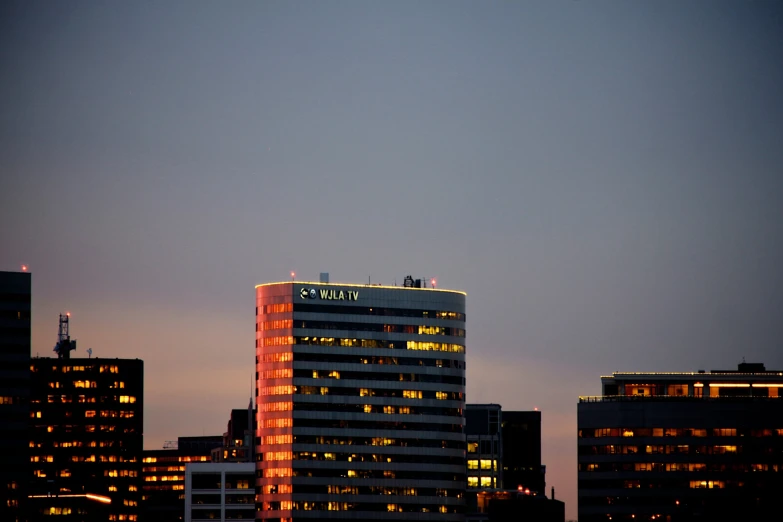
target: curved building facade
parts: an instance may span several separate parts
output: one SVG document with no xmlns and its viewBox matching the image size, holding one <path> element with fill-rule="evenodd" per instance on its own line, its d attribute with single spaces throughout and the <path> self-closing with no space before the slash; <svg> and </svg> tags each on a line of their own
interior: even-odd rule
<svg viewBox="0 0 783 522">
<path fill-rule="evenodd" d="M 464 519 L 465 457 L 464 407 L 465 403 L 465 293 L 440 289 L 296 282 L 257 285 L 256 364 L 257 369 L 258 435 L 256 486 L 257 520 L 280 521 L 323 519 L 335 521 L 378 520 L 420 520 L 459 521 Z"/>
</svg>

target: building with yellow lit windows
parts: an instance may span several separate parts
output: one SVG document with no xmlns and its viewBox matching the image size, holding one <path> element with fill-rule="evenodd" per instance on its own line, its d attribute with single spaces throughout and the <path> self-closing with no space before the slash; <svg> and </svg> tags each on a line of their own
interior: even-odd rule
<svg viewBox="0 0 783 522">
<path fill-rule="evenodd" d="M 736 371 L 720 371 L 681 373 L 622 372 L 602 377 L 603 396 L 580 397 L 578 407 L 578 493 L 580 522 L 658 520 L 671 522 L 701 520 L 779 520 L 783 511 L 783 402 L 783 372 L 766 370 L 763 364 L 741 363 Z"/>
<path fill-rule="evenodd" d="M 541 411 L 507 411 L 497 404 L 466 404 L 467 457 L 467 488 L 471 491 L 490 489 L 502 489 L 527 491 L 534 494 L 545 495 L 545 467 L 541 463 Z"/>
<path fill-rule="evenodd" d="M 326 519 L 336 522 L 364 520 L 421 520 L 460 521 L 464 519 L 465 467 L 465 293 L 428 287 L 408 277 L 403 286 L 332 284 L 323 274 L 320 282 L 282 282 L 256 286 L 256 340 L 258 431 L 256 494 L 257 519 L 275 522 Z"/>
<path fill-rule="evenodd" d="M 29 451 L 32 471 L 29 500 L 31 519 L 38 520 L 41 516 L 58 515 L 57 520 L 139 521 L 143 435 L 143 360 L 118 359 L 32 358 L 31 364 L 30 437 Z"/>
<path fill-rule="evenodd" d="M 142 487 L 141 520 L 159 522 L 181 522 L 185 520 L 185 473 L 187 464 L 211 462 L 211 452 L 223 444 L 223 436 L 192 436 L 190 437 L 180 437 L 175 441 L 168 441 L 163 449 L 144 450 L 142 465 Z"/>
</svg>

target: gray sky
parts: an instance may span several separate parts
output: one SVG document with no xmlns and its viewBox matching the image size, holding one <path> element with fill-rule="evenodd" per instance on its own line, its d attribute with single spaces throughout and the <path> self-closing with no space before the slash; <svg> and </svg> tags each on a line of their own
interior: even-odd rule
<svg viewBox="0 0 783 522">
<path fill-rule="evenodd" d="M 606 2 L 583 0 L 552 2 L 2 2 L 0 10 L 0 269 L 13 270 L 28 262 L 33 273 L 34 312 L 33 352 L 52 356 L 58 312 L 70 310 L 79 345 L 101 357 L 140 357 L 146 362 L 145 446 L 153 449 L 178 436 L 223 433 L 230 408 L 247 405 L 254 354 L 254 283 L 286 279 L 292 269 L 304 280 L 329 270 L 333 281 L 391 283 L 410 273 L 468 293 L 468 400 L 500 403 L 507 409 L 541 408 L 548 481 L 576 515 L 576 396 L 600 393 L 600 375 L 619 370 L 682 370 L 732 368 L 743 358 L 783 369 L 783 101 L 783 6 L 777 2 Z"/>
</svg>

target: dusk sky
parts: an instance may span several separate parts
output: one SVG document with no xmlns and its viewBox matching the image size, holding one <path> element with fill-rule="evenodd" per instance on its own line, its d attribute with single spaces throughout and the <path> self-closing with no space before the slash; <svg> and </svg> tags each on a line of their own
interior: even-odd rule
<svg viewBox="0 0 783 522">
<path fill-rule="evenodd" d="M 26 262 L 33 274 L 33 355 L 54 356 L 58 313 L 70 310 L 80 356 L 140 358 L 145 361 L 145 448 L 158 448 L 181 435 L 222 434 L 231 408 L 247 406 L 254 367 L 254 284 L 330 273 L 333 282 L 401 283 L 403 276 L 437 277 L 440 287 L 467 291 L 467 402 L 498 402 L 506 409 L 542 409 L 547 486 L 554 486 L 569 518 L 576 518 L 576 403 L 579 395 L 600 395 L 600 376 L 616 371 L 731 369 L 744 359 L 783 369 L 783 2 L 570 1 L 546 2 L 226 2 L 4 1 L 0 9 L 0 270 L 16 270 Z"/>
</svg>

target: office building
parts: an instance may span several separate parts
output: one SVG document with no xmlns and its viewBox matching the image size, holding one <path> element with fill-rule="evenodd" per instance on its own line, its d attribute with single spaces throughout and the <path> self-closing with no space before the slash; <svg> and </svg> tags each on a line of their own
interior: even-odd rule
<svg viewBox="0 0 783 522">
<path fill-rule="evenodd" d="M 541 411 L 504 411 L 499 404 L 466 404 L 467 457 L 467 486 L 469 490 L 488 489 L 528 490 L 539 495 L 545 495 L 545 467 L 541 463 Z"/>
<path fill-rule="evenodd" d="M 29 415 L 31 337 L 31 274 L 26 272 L 0 272 L 0 520 L 13 521 L 22 519 L 25 508 L 30 469 L 28 420 Z"/>
<path fill-rule="evenodd" d="M 779 391 L 783 388 L 783 372 L 766 370 L 763 364 L 742 364 L 736 370 L 678 373 L 622 372 L 602 377 L 603 396 L 580 397 L 578 407 L 578 493 L 580 522 L 659 520 L 672 522 L 702 520 L 778 520 L 783 512 L 783 400 Z"/>
<path fill-rule="evenodd" d="M 467 490 L 480 489 L 503 489 L 502 474 L 502 455 L 501 416 L 502 410 L 499 404 L 467 404 L 465 409 L 467 449 Z"/>
<path fill-rule="evenodd" d="M 33 481 L 30 488 L 30 503 L 31 519 L 60 514 L 59 520 L 87 520 L 132 521 L 138 520 L 141 484 L 140 480 L 143 442 L 143 361 L 135 359 L 32 358 L 31 363 L 30 440 L 29 445 Z"/>
<path fill-rule="evenodd" d="M 186 495 L 185 504 L 186 522 L 215 521 L 229 521 L 238 519 L 251 520 L 255 517 L 254 487 L 255 475 L 255 464 L 251 462 L 213 462 L 187 464 L 185 485 Z"/>
<path fill-rule="evenodd" d="M 195 437 L 179 437 L 177 441 L 167 442 L 163 449 L 143 450 L 142 475 L 142 489 L 141 520 L 159 522 L 181 522 L 185 520 L 185 472 L 187 463 L 210 462 L 212 449 L 222 446 L 223 436 L 199 436 Z"/>
<path fill-rule="evenodd" d="M 212 462 L 254 462 L 255 442 L 255 412 L 251 402 L 247 409 L 233 409 L 227 424 L 227 431 L 224 432 L 221 445 L 212 450 Z"/>
<path fill-rule="evenodd" d="M 424 287 L 421 281 L 407 277 L 403 286 L 331 284 L 324 273 L 320 282 L 283 282 L 257 285 L 257 342 L 256 346 L 258 427 L 257 486 L 257 518 L 277 522 L 328 518 L 333 521 L 380 520 L 464 520 L 465 462 L 464 404 L 465 380 L 465 293 Z"/>
</svg>

